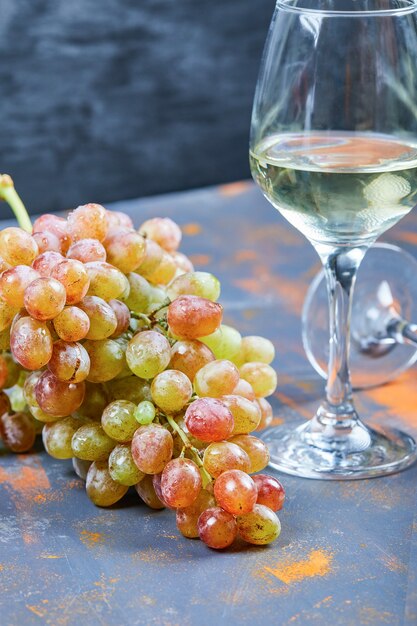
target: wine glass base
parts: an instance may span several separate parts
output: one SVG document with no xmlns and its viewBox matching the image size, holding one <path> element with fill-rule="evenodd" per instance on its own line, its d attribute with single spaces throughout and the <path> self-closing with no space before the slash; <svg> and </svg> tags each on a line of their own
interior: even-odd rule
<svg viewBox="0 0 417 626">
<path fill-rule="evenodd" d="M 349 434 L 346 441 L 336 440 L 324 446 L 325 439 L 318 434 L 317 442 L 313 443 L 315 435 L 310 428 L 311 422 L 307 422 L 296 428 L 282 426 L 270 428 L 260 436 L 268 446 L 270 453 L 270 465 L 275 469 L 288 474 L 305 478 L 333 480 L 351 480 L 378 477 L 398 472 L 410 466 L 417 460 L 417 445 L 412 437 L 396 429 L 386 428 L 371 429 L 360 423 L 360 428 L 365 436 L 361 438 L 365 447 L 343 444 L 349 442 Z M 351 451 L 344 451 L 350 447 Z"/>
</svg>

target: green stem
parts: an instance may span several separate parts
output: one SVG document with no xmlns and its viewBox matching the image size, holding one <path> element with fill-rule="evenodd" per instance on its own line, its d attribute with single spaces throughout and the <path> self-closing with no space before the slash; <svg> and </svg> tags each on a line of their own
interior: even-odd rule
<svg viewBox="0 0 417 626">
<path fill-rule="evenodd" d="M 202 475 L 204 487 L 205 487 L 212 482 L 212 478 L 209 473 L 205 469 L 203 463 L 200 458 L 197 448 L 193 446 L 185 433 L 172 417 L 164 414 L 164 417 L 172 428 L 179 436 L 184 444 L 184 446 L 192 452 L 194 459 L 195 463 L 199 466 L 200 471 Z"/>
<path fill-rule="evenodd" d="M 13 181 L 9 175 L 5 174 L 0 175 L 0 198 L 7 202 L 11 208 L 21 228 L 30 233 L 32 232 L 32 225 L 26 209 L 14 186 Z"/>
</svg>

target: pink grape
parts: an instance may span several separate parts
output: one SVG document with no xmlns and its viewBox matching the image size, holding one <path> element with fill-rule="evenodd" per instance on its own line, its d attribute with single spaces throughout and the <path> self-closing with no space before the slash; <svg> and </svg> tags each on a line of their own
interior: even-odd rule
<svg viewBox="0 0 417 626">
<path fill-rule="evenodd" d="M 258 474 L 252 477 L 257 487 L 257 504 L 261 504 L 266 506 L 275 512 L 282 509 L 285 499 L 285 491 L 280 481 L 271 476 L 264 474 Z"/>
<path fill-rule="evenodd" d="M 168 462 L 162 472 L 161 479 L 161 492 L 165 503 L 170 507 L 179 508 L 190 506 L 195 501 L 201 490 L 202 486 L 202 482 L 200 472 L 197 466 L 192 460 L 184 458 L 177 458 Z"/>
<path fill-rule="evenodd" d="M 111 299 L 108 303 L 112 309 L 116 317 L 117 321 L 117 326 L 115 332 L 110 336 L 113 338 L 118 337 L 123 334 L 128 330 L 130 323 L 131 318 L 129 308 L 122 301 L 115 299 Z"/>
<path fill-rule="evenodd" d="M 0 296 L 10 307 L 21 308 L 24 306 L 24 294 L 25 290 L 30 284 L 40 276 L 38 272 L 31 267 L 26 265 L 18 265 L 3 272 L 0 276 Z"/>
<path fill-rule="evenodd" d="M 171 253 L 171 254 L 174 260 L 174 261 L 179 269 L 184 272 L 192 272 L 194 271 L 194 267 L 192 263 L 188 257 L 184 254 L 178 251 L 175 251 Z"/>
<path fill-rule="evenodd" d="M 65 254 L 71 243 L 71 239 L 68 230 L 67 220 L 52 214 L 44 214 L 35 221 L 33 225 L 33 233 L 48 231 L 58 237 L 61 245 L 61 252 Z"/>
<path fill-rule="evenodd" d="M 176 522 L 178 530 L 180 531 L 182 535 L 188 538 L 198 538 L 199 534 L 198 531 L 198 520 L 202 512 L 209 508 L 217 506 L 213 495 L 206 490 L 202 489 L 194 502 L 190 505 L 186 507 L 177 509 L 176 514 Z"/>
<path fill-rule="evenodd" d="M 64 417 L 72 414 L 80 407 L 84 398 L 85 388 L 84 382 L 78 383 L 68 383 L 61 381 L 54 376 L 52 372 L 46 371 L 41 376 L 37 382 L 35 388 L 36 401 L 44 412 L 57 417 Z"/>
<path fill-rule="evenodd" d="M 170 368 L 181 371 L 192 381 L 194 380 L 196 374 L 202 367 L 215 360 L 214 354 L 212 352 L 205 344 L 197 340 L 182 340 L 175 343 L 171 350 L 171 360 L 169 364 Z"/>
<path fill-rule="evenodd" d="M 271 425 L 273 418 L 273 410 L 271 404 L 264 398 L 258 398 L 256 401 L 261 411 L 261 419 L 255 431 L 259 431 L 264 429 Z"/>
<path fill-rule="evenodd" d="M 12 266 L 23 265 L 31 265 L 33 261 L 39 253 L 38 247 L 33 237 L 28 233 L 22 229 L 15 227 L 10 227 L 0 231 L 0 255 L 6 262 Z"/>
<path fill-rule="evenodd" d="M 59 281 L 64 287 L 66 291 L 66 305 L 76 304 L 82 300 L 88 291 L 90 280 L 87 271 L 82 263 L 79 261 L 71 259 L 65 259 L 59 263 L 51 270 L 51 277 Z"/>
<path fill-rule="evenodd" d="M 249 400 L 254 401 L 256 397 L 252 387 L 247 381 L 243 379 L 239 379 L 238 383 L 232 392 L 233 395 L 241 396 Z"/>
<path fill-rule="evenodd" d="M 167 320 L 171 331 L 174 336 L 187 339 L 196 339 L 210 334 L 219 328 L 222 319 L 223 307 L 219 304 L 197 296 L 180 296 L 169 305 L 167 313 Z"/>
<path fill-rule="evenodd" d="M 203 463 L 204 467 L 210 475 L 216 478 L 226 471 L 233 469 L 238 469 L 244 472 L 249 472 L 251 464 L 247 453 L 237 445 L 227 441 L 211 443 L 204 451 Z"/>
<path fill-rule="evenodd" d="M 213 507 L 202 512 L 198 520 L 198 530 L 200 539 L 209 547 L 215 549 L 223 549 L 231 545 L 237 536 L 237 524 L 233 515 L 219 507 Z"/>
<path fill-rule="evenodd" d="M 17 320 L 14 324 L 11 332 L 10 343 L 12 353 L 17 362 L 25 368 L 29 370 L 37 370 L 43 368 L 49 361 L 52 355 L 53 343 L 51 335 L 46 324 L 40 321 L 24 316 Z"/>
<path fill-rule="evenodd" d="M 106 211 L 101 205 L 91 203 L 80 206 L 70 213 L 67 218 L 69 234 L 74 242 L 83 239 L 96 239 L 102 242 L 106 236 L 108 228 L 107 222 Z"/>
<path fill-rule="evenodd" d="M 169 218 L 163 218 L 157 217 L 145 221 L 138 230 L 143 235 L 155 241 L 168 252 L 173 252 L 177 250 L 180 244 L 182 236 L 181 229 L 174 221 Z"/>
<path fill-rule="evenodd" d="M 131 229 L 133 228 L 133 223 L 130 217 L 126 213 L 118 211 L 114 211 L 106 210 L 106 215 L 107 223 L 109 228 L 113 226 L 122 226 Z"/>
<path fill-rule="evenodd" d="M 75 306 L 70 306 L 64 308 L 53 321 L 54 328 L 58 336 L 63 340 L 69 342 L 76 342 L 85 338 L 89 331 L 90 327 L 90 320 L 87 314 L 79 308 Z"/>
<path fill-rule="evenodd" d="M 146 254 L 146 246 L 144 238 L 133 230 L 121 235 L 116 234 L 106 241 L 107 260 L 121 271 L 127 273 L 135 271 L 140 265 Z"/>
<path fill-rule="evenodd" d="M 202 367 L 196 374 L 194 380 L 194 391 L 201 397 L 212 397 L 216 398 L 231 393 L 238 383 L 239 379 L 239 372 L 236 366 L 231 362 L 227 360 L 215 360 Z"/>
<path fill-rule="evenodd" d="M 161 502 L 156 493 L 153 484 L 153 477 L 149 475 L 145 475 L 135 486 L 135 490 L 146 505 L 152 509 L 159 510 L 165 508 L 165 504 Z"/>
<path fill-rule="evenodd" d="M 39 255 L 40 254 L 46 251 L 52 251 L 61 252 L 61 248 L 62 250 L 60 239 L 53 233 L 49 231 L 45 231 L 41 232 L 37 232 L 32 235 L 38 247 Z"/>
<path fill-rule="evenodd" d="M 225 510 L 234 515 L 240 515 L 252 511 L 257 499 L 257 490 L 256 485 L 251 477 L 246 473 L 240 470 L 227 470 L 216 479 L 214 487 L 214 495 L 219 505 Z"/>
<path fill-rule="evenodd" d="M 227 407 L 220 401 L 212 398 L 199 398 L 189 405 L 185 414 L 185 423 L 188 430 L 193 436 L 202 441 L 209 442 L 220 441 L 229 437 L 233 431 L 234 425 L 233 415 Z"/>
<path fill-rule="evenodd" d="M 62 381 L 78 383 L 86 379 L 90 370 L 90 358 L 85 348 L 79 343 L 70 343 L 60 340 L 54 343 L 52 356 L 48 364 L 48 369 L 53 373 L 55 377 Z"/>
<path fill-rule="evenodd" d="M 0 416 L 0 436 L 6 446 L 14 452 L 19 453 L 25 452 L 32 448 L 34 444 L 36 435 L 34 420 L 26 413 L 20 412 L 12 414 L 6 413 Z"/>
<path fill-rule="evenodd" d="M 106 251 L 102 243 L 96 239 L 81 239 L 71 245 L 66 254 L 67 258 L 77 260 L 83 263 L 100 261 L 102 262 L 106 261 Z"/>
<path fill-rule="evenodd" d="M 66 300 L 66 292 L 64 286 L 58 281 L 53 278 L 41 277 L 35 280 L 28 285 L 24 293 L 24 305 L 29 314 L 34 318 L 41 321 L 51 320 L 59 314 L 64 308 Z"/>
<path fill-rule="evenodd" d="M 172 456 L 173 450 L 173 441 L 172 436 L 166 429 L 159 425 L 155 424 L 151 424 L 146 426 L 142 426 L 135 431 L 132 442 L 132 454 L 137 467 L 146 474 L 157 474 L 161 472 Z"/>
<path fill-rule="evenodd" d="M 236 435 L 229 440 L 242 448 L 247 454 L 251 462 L 250 474 L 263 470 L 269 464 L 269 450 L 265 443 L 258 438 L 250 435 L 243 434 L 241 435 Z"/>
<path fill-rule="evenodd" d="M 125 275 L 118 269 L 109 263 L 99 262 L 89 262 L 84 265 L 87 272 L 90 282 L 88 291 L 88 295 L 100 297 L 107 301 L 120 297 L 125 293 L 129 291 L 129 282 Z"/>
<path fill-rule="evenodd" d="M 38 256 L 32 263 L 32 268 L 37 271 L 39 275 L 47 277 L 51 276 L 52 271 L 58 263 L 59 263 L 65 259 L 59 252 L 53 251 L 46 251 Z"/>
</svg>

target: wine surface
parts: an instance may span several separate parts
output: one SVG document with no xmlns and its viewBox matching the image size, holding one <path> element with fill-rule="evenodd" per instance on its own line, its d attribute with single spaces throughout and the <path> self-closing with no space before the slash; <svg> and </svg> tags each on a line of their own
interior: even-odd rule
<svg viewBox="0 0 417 626">
<path fill-rule="evenodd" d="M 298 134 L 280 134 L 272 135 L 261 141 L 250 153 L 252 175 L 269 201 L 280 211 L 287 220 L 313 242 L 338 245 L 357 245 L 371 242 L 410 211 L 417 202 L 417 143 L 409 143 L 391 136 L 368 133 L 363 134 L 344 132 L 313 132 Z"/>
</svg>

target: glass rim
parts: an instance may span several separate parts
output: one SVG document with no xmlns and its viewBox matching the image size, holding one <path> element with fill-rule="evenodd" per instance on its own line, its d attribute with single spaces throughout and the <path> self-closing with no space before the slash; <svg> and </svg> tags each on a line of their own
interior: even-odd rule
<svg viewBox="0 0 417 626">
<path fill-rule="evenodd" d="M 352 17 L 356 16 L 360 17 L 367 16 L 391 16 L 409 14 L 415 12 L 417 9 L 417 0 L 402 0 L 409 3 L 409 5 L 398 8 L 386 9 L 340 10 L 333 9 L 329 10 L 303 7 L 299 7 L 292 4 L 298 0 L 277 0 L 276 6 L 281 8 L 289 12 L 304 14 L 312 14 L 316 15 L 344 17 L 345 16 Z"/>
</svg>

